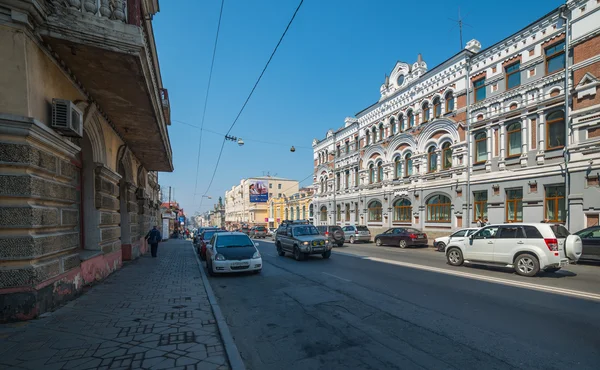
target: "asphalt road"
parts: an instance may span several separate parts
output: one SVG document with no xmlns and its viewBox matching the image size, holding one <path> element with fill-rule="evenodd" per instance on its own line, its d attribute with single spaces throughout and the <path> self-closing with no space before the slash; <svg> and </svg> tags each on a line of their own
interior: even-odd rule
<svg viewBox="0 0 600 370">
<path fill-rule="evenodd" d="M 539 369 L 596 369 L 600 360 L 600 295 L 588 294 L 599 290 L 600 266 L 571 266 L 560 274 L 527 279 L 502 270 L 460 267 L 448 272 L 442 254 L 426 249 L 400 249 L 362 245 L 337 248 L 329 261 L 315 256 L 299 263 L 290 256 L 279 257 L 270 241 L 259 240 L 264 266 L 262 275 L 218 276 L 210 281 L 245 364 L 250 369 L 508 369 L 516 368 Z M 584 298 L 573 296 L 583 291 Z"/>
</svg>

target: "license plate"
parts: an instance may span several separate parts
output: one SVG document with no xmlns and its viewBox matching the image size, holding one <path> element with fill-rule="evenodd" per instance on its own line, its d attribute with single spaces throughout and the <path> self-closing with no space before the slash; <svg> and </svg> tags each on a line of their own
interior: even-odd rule
<svg viewBox="0 0 600 370">
<path fill-rule="evenodd" d="M 249 266 L 249 263 L 247 262 L 231 262 L 231 264 L 229 265 L 236 267 L 245 266 Z"/>
<path fill-rule="evenodd" d="M 569 260 L 562 260 L 564 261 L 560 261 L 559 266 L 561 267 L 569 265 Z"/>
<path fill-rule="evenodd" d="M 321 247 L 317 247 L 313 248 L 313 251 L 321 251 L 324 249 Z"/>
<path fill-rule="evenodd" d="M 425 237 L 424 234 L 420 234 L 419 233 L 418 238 L 422 238 L 421 239 Z"/>
</svg>

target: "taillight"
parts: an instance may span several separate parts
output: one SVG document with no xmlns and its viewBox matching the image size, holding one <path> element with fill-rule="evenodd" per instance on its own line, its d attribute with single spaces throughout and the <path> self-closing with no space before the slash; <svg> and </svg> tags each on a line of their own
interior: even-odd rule
<svg viewBox="0 0 600 370">
<path fill-rule="evenodd" d="M 544 240 L 547 246 L 550 251 L 558 251 L 558 240 L 555 238 L 545 238 Z"/>
<path fill-rule="evenodd" d="M 325 236 L 329 236 L 329 232 L 325 232 Z"/>
<path fill-rule="evenodd" d="M 417 234 L 410 234 L 409 237 L 411 239 L 417 239 Z"/>
<path fill-rule="evenodd" d="M 359 232 L 357 231 L 356 230 L 355 235 L 359 235 Z"/>
</svg>

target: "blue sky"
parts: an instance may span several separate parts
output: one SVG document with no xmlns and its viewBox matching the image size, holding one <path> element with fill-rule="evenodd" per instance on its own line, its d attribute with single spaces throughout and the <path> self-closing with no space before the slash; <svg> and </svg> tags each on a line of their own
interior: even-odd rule
<svg viewBox="0 0 600 370">
<path fill-rule="evenodd" d="M 327 129 L 342 127 L 345 119 L 378 100 L 379 88 L 398 60 L 413 64 L 420 52 L 430 69 L 460 50 L 459 30 L 449 18 L 457 19 L 459 7 L 464 19 L 463 44 L 475 37 L 485 48 L 516 32 L 561 4 L 565 0 L 505 0 L 500 3 L 475 0 L 431 0 L 427 2 L 368 0 L 306 0 L 253 96 L 231 133 L 247 142 L 243 147 L 227 141 L 215 180 L 207 194 L 214 198 L 204 201 L 200 210 L 200 195 L 206 192 L 223 137 L 207 132 L 203 133 L 198 188 L 194 189 L 200 130 L 179 122 L 200 126 L 220 5 L 220 0 L 163 0 L 153 22 L 164 86 L 169 90 L 172 124 L 169 128 L 175 168 L 174 173 L 159 173 L 162 188 L 174 187 L 174 197 L 189 214 L 206 210 L 227 190 L 244 178 L 266 174 L 300 180 L 313 173 L 312 138 L 324 138 Z M 205 129 L 225 133 L 233 121 L 300 0 L 225 0 L 221 29 L 204 125 Z M 289 151 L 291 144 L 297 148 L 295 154 Z M 312 182 L 310 178 L 300 185 L 306 186 Z"/>
</svg>

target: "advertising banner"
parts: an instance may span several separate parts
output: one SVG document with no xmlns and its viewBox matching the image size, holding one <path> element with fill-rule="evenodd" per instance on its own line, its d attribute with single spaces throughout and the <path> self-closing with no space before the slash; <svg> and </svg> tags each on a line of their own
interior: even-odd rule
<svg viewBox="0 0 600 370">
<path fill-rule="evenodd" d="M 250 180 L 249 182 L 248 189 L 250 197 L 250 203 L 264 203 L 268 202 L 268 182 L 264 180 Z"/>
</svg>

